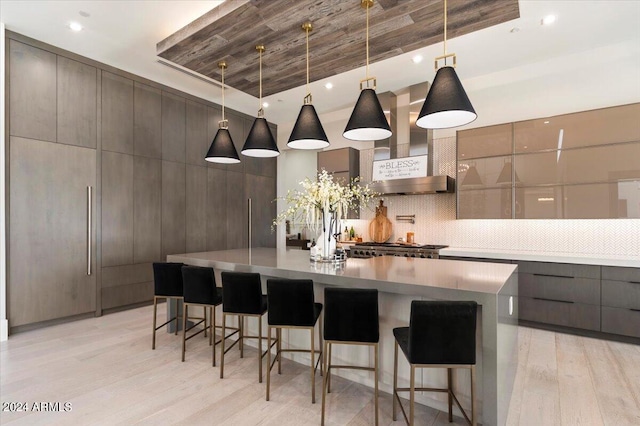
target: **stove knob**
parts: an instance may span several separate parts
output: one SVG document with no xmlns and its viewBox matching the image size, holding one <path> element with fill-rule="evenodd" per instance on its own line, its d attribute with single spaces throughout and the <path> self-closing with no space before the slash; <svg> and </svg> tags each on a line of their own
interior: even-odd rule
<svg viewBox="0 0 640 426">
<path fill-rule="evenodd" d="M 405 252 L 404 257 L 409 257 L 409 255 L 410 254 L 406 253 Z"/>
<path fill-rule="evenodd" d="M 379 255 L 380 257 L 385 255 L 383 254 L 385 253 L 378 253 L 378 257 Z"/>
<path fill-rule="evenodd" d="M 433 254 L 429 254 L 427 257 L 431 259 L 433 259 Z"/>
<path fill-rule="evenodd" d="M 428 257 L 424 254 L 421 254 L 420 257 L 421 258 L 425 258 Z"/>
<path fill-rule="evenodd" d="M 370 255 L 371 254 L 368 250 L 367 252 L 366 250 L 365 255 Z"/>
<path fill-rule="evenodd" d="M 412 256 L 410 257 L 415 258 L 416 256 L 416 254 L 414 253 L 410 255 Z"/>
</svg>

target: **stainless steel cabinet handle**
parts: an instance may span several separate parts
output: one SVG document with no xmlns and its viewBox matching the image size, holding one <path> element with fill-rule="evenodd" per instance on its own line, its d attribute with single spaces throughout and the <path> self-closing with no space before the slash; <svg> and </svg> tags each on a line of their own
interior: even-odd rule
<svg viewBox="0 0 640 426">
<path fill-rule="evenodd" d="M 571 276 L 561 275 L 549 274 L 539 273 L 535 273 L 532 275 L 537 276 L 547 277 L 562 278 L 568 278 L 572 279 L 576 277 Z"/>
<path fill-rule="evenodd" d="M 91 268 L 92 252 L 92 187 L 87 185 L 87 275 L 91 276 L 92 272 Z"/>
<path fill-rule="evenodd" d="M 252 243 L 252 199 L 248 197 L 248 247 L 251 251 Z"/>
<path fill-rule="evenodd" d="M 547 298 L 537 297 L 532 298 L 535 300 L 547 301 L 563 303 L 569 304 L 573 304 L 575 302 L 571 301 L 557 299 Z"/>
</svg>

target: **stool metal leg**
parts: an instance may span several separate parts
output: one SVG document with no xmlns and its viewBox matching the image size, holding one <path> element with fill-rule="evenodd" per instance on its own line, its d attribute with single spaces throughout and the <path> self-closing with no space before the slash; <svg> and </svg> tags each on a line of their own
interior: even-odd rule
<svg viewBox="0 0 640 426">
<path fill-rule="evenodd" d="M 226 337 L 225 339 L 226 333 L 226 313 L 223 312 L 222 319 L 222 332 L 221 353 L 221 359 L 220 376 L 221 380 L 223 378 L 224 370 L 225 345 Z"/>
<path fill-rule="evenodd" d="M 476 384 L 476 372 L 475 365 L 471 365 L 471 416 L 472 426 L 477 426 L 476 399 L 476 394 L 475 390 Z"/>
<path fill-rule="evenodd" d="M 447 378 L 448 400 L 448 418 L 449 422 L 453 422 L 452 407 L 453 400 L 452 395 L 452 370 L 451 368 L 447 368 Z"/>
<path fill-rule="evenodd" d="M 276 355 L 278 362 L 278 374 L 281 374 L 282 359 L 282 355 L 281 348 L 282 350 L 281 341 L 281 335 L 282 329 L 278 328 L 277 329 L 277 346 L 276 344 L 277 350 Z"/>
<path fill-rule="evenodd" d="M 330 393 L 331 391 L 331 374 L 330 369 L 329 367 L 327 374 L 328 375 L 327 382 L 327 393 Z M 332 344 L 329 345 L 328 354 L 330 361 L 332 357 Z"/>
<path fill-rule="evenodd" d="M 393 384 L 392 407 L 392 421 L 396 421 L 397 417 L 396 412 L 397 414 L 397 400 L 398 396 L 397 391 L 397 387 L 398 365 L 398 344 L 396 340 L 394 347 L 394 371 Z"/>
<path fill-rule="evenodd" d="M 379 362 L 379 346 L 377 342 L 374 346 L 374 350 L 375 354 L 374 353 L 375 365 L 374 377 L 375 383 L 374 398 L 375 416 L 375 425 L 378 426 L 379 419 L 378 410 L 379 389 L 378 386 Z"/>
<path fill-rule="evenodd" d="M 414 365 L 411 365 L 410 372 L 411 376 L 410 377 L 410 405 L 409 426 L 413 426 L 414 422 L 414 416 L 415 394 L 415 369 Z"/>
<path fill-rule="evenodd" d="M 262 316 L 258 316 L 258 359 L 259 363 L 258 365 L 259 383 L 262 383 L 262 353 L 263 355 L 262 348 Z"/>
<path fill-rule="evenodd" d="M 267 374 L 266 395 L 266 401 L 269 401 L 270 393 L 270 383 L 271 361 L 271 331 L 272 329 L 269 325 L 267 331 L 268 332 L 267 339 L 268 344 L 267 347 Z M 277 358 L 277 353 L 276 356 Z"/>
<path fill-rule="evenodd" d="M 310 338 L 311 362 L 310 360 L 311 367 L 311 371 L 312 393 L 312 403 L 315 403 L 315 367 L 314 363 L 315 357 L 314 345 L 315 347 L 314 338 L 314 332 L 315 328 L 313 326 L 310 330 Z"/>
<path fill-rule="evenodd" d="M 216 364 L 216 351 L 215 347 L 216 345 L 215 332 L 216 324 L 216 320 L 215 316 L 216 312 L 215 306 L 214 306 L 210 308 L 210 314 L 211 318 L 210 323 L 211 328 L 210 333 L 210 343 L 213 347 L 212 352 L 212 357 L 213 359 L 212 364 L 215 368 Z"/>
<path fill-rule="evenodd" d="M 322 332 L 322 318 L 319 318 L 318 323 L 319 330 L 318 335 L 319 350 L 321 350 L 320 356 L 321 358 L 320 364 L 322 367 L 325 352 L 321 349 L 323 349 L 322 340 L 323 333 Z M 320 375 L 323 376 L 323 370 L 321 367 L 320 371 Z"/>
<path fill-rule="evenodd" d="M 186 342 L 186 327 L 188 315 L 188 304 L 184 303 L 183 304 L 183 311 L 182 332 L 183 337 L 182 342 L 182 362 L 186 361 L 185 360 Z M 176 329 L 177 331 L 177 326 Z"/>
<path fill-rule="evenodd" d="M 321 422 L 321 426 L 324 426 L 325 412 L 326 401 L 327 387 L 327 381 L 330 362 L 331 361 L 329 356 L 323 356 L 323 367 L 322 367 L 324 371 L 322 385 L 322 407 Z M 323 355 L 328 354 L 330 349 L 331 344 L 325 341 L 324 344 Z"/>
<path fill-rule="evenodd" d="M 157 298 L 158 297 L 154 296 L 154 300 L 153 319 L 153 324 L 152 345 L 152 350 L 155 350 L 156 336 L 157 313 Z"/>
</svg>

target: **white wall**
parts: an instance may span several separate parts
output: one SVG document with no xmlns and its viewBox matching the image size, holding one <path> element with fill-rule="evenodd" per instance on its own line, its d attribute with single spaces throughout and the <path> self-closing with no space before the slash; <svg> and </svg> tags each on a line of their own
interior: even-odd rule
<svg viewBox="0 0 640 426">
<path fill-rule="evenodd" d="M 5 26 L 3 22 L 0 22 L 0 87 L 2 87 L 2 96 L 0 96 L 0 342 L 8 339 L 8 329 L 6 293 L 6 242 L 5 199 L 5 89 Z"/>
</svg>

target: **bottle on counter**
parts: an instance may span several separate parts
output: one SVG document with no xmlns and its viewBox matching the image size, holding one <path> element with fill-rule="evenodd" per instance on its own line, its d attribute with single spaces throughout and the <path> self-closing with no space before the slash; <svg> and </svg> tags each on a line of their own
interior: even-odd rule
<svg viewBox="0 0 640 426">
<path fill-rule="evenodd" d="M 348 241 L 349 239 L 349 232 L 348 227 L 345 226 L 345 229 L 343 233 L 342 234 L 342 240 L 344 241 Z"/>
<path fill-rule="evenodd" d="M 350 233 L 350 239 L 353 240 L 355 239 L 355 231 L 353 226 L 351 226 Z"/>
</svg>

